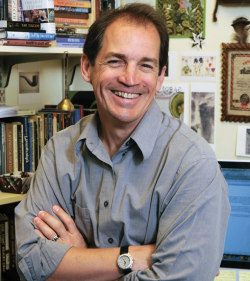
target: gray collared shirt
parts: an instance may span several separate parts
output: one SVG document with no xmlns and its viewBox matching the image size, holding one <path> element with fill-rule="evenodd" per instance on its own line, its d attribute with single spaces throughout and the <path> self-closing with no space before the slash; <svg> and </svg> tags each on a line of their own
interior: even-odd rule
<svg viewBox="0 0 250 281">
<path fill-rule="evenodd" d="M 43 149 L 39 165 L 27 196 L 15 209 L 17 233 L 17 262 L 20 270 L 27 280 L 44 280 L 53 273 L 70 246 L 52 242 L 37 235 L 32 220 L 40 210 L 45 210 L 53 215 L 51 207 L 57 203 L 73 217 L 78 228 L 90 247 L 112 247 L 156 243 L 156 250 L 151 259 L 153 267 L 145 271 L 135 271 L 121 278 L 125 280 L 150 280 L 213 281 L 219 267 L 222 256 L 230 208 L 227 191 L 227 186 L 213 152 L 205 141 L 178 119 L 170 118 L 162 113 L 154 101 L 133 133 L 111 160 L 98 135 L 98 114 L 87 116 L 76 124 L 54 135 Z"/>
</svg>

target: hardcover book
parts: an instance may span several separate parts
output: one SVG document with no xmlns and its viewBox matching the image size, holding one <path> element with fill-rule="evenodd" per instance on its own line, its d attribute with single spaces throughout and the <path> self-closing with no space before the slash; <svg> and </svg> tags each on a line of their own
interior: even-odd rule
<svg viewBox="0 0 250 281">
<path fill-rule="evenodd" d="M 89 1 L 82 1 L 80 0 L 76 1 L 58 0 L 54 0 L 54 6 L 59 6 L 74 7 L 87 8 L 91 8 L 91 2 Z"/>
<path fill-rule="evenodd" d="M 64 17 L 66 18 L 62 17 L 56 17 L 55 19 L 56 23 L 70 23 L 68 24 L 72 23 L 83 24 L 87 25 L 87 21 L 86 19 L 76 18 L 70 18 Z"/>
<path fill-rule="evenodd" d="M 16 29 L 22 28 L 35 29 L 40 30 L 41 26 L 39 22 L 26 22 L 16 21 L 12 21 L 8 20 L 7 22 L 6 20 L 6 27 L 13 28 L 18 28 Z"/>
<path fill-rule="evenodd" d="M 87 10 L 83 13 L 77 12 L 66 11 L 60 10 L 55 11 L 55 22 L 57 22 L 56 19 L 59 18 L 67 18 L 84 19 L 88 19 L 89 15 L 90 12 L 91 14 L 91 9 L 85 9 Z"/>
<path fill-rule="evenodd" d="M 18 46 L 22 46 L 39 47 L 50 47 L 52 45 L 51 41 L 35 40 L 30 40 L 6 39 L 1 39 L 0 41 L 0 45 Z"/>
<path fill-rule="evenodd" d="M 12 123 L 6 123 L 6 173 L 12 173 L 14 171 L 13 166 L 13 132 Z"/>
<path fill-rule="evenodd" d="M 0 122 L 1 138 L 1 151 L 2 149 L 1 154 L 2 152 L 1 159 L 2 168 L 1 172 L 2 174 L 6 173 L 6 126 L 4 122 Z"/>
<path fill-rule="evenodd" d="M 48 41 L 55 40 L 55 34 L 51 33 L 42 33 L 24 32 L 6 31 L 0 31 L 0 38 L 5 39 L 15 39 L 32 40 L 41 40 Z"/>
</svg>

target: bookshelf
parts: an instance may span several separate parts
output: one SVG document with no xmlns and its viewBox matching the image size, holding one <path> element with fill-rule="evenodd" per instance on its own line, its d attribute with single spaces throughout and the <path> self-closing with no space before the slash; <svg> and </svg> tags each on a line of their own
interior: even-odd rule
<svg viewBox="0 0 250 281">
<path fill-rule="evenodd" d="M 9 193 L 0 192 L 0 205 L 2 205 L 14 203 L 21 201 L 23 199 L 25 195 Z"/>
</svg>

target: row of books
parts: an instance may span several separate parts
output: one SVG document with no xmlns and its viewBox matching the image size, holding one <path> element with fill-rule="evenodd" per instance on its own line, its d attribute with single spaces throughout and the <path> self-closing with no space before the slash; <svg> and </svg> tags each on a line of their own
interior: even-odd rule
<svg viewBox="0 0 250 281">
<path fill-rule="evenodd" d="M 0 250 L 0 257 L 1 261 L 0 264 L 1 268 L 0 273 L 0 279 L 6 281 L 12 280 L 13 281 L 19 280 L 16 268 L 16 263 L 15 236 L 15 227 L 14 214 L 7 214 L 1 211 L 0 216 L 0 241 L 1 245 Z"/>
<path fill-rule="evenodd" d="M 88 28 L 88 23 L 89 13 L 91 13 L 91 1 L 83 0 L 32 0 L 28 1 L 24 0 L 0 0 L 0 44 L 3 45 L 12 45 L 39 46 L 47 47 L 52 45 L 52 41 L 56 40 L 56 47 L 82 47 L 85 41 Z M 8 8 L 7 12 L 1 12 L 6 10 L 6 6 Z"/>
<path fill-rule="evenodd" d="M 57 132 L 79 121 L 83 116 L 83 106 L 79 105 L 71 114 L 69 117 L 63 112 L 50 108 L 45 108 L 41 110 L 36 114 L 32 115 L 19 116 L 3 118 L 0 119 L 0 174 L 6 174 L 19 171 L 28 172 L 35 172 L 39 161 L 42 149 L 49 139 Z"/>
</svg>

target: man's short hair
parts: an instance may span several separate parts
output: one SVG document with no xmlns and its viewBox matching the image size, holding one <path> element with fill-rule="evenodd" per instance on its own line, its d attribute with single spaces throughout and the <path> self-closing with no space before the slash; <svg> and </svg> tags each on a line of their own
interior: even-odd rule
<svg viewBox="0 0 250 281">
<path fill-rule="evenodd" d="M 137 3 L 133 3 L 117 8 L 118 9 L 109 10 L 99 17 L 91 26 L 88 33 L 83 49 L 84 52 L 88 58 L 92 66 L 95 64 L 96 57 L 102 46 L 103 38 L 105 32 L 108 26 L 117 20 L 122 18 L 129 22 L 133 22 L 145 25 L 151 23 L 155 26 L 158 31 L 160 37 L 161 45 L 160 43 L 159 64 L 159 74 L 160 76 L 163 67 L 167 65 L 168 55 L 169 38 L 165 20 L 160 12 L 156 10 L 151 6 L 147 4 Z"/>
</svg>

